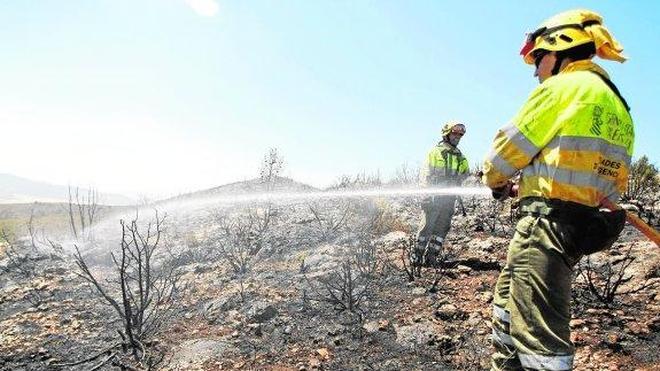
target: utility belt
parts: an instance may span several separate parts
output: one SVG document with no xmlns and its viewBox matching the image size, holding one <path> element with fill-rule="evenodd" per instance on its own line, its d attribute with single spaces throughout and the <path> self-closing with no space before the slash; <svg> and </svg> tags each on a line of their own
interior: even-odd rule
<svg viewBox="0 0 660 371">
<path fill-rule="evenodd" d="M 539 197 L 530 196 L 520 200 L 518 210 L 520 217 L 528 215 L 544 217 L 561 222 L 572 223 L 590 218 L 600 210 L 596 207 L 591 207 L 574 202 L 557 199 L 550 199 Z"/>
<path fill-rule="evenodd" d="M 555 199 L 548 199 L 540 197 L 525 197 L 520 202 L 518 210 L 521 217 L 528 215 L 545 218 L 558 222 L 572 225 L 575 229 L 574 241 L 580 254 L 587 255 L 607 249 L 617 240 L 625 225 L 626 214 L 624 210 L 602 211 L 596 207 L 591 207 L 574 202 Z"/>
</svg>

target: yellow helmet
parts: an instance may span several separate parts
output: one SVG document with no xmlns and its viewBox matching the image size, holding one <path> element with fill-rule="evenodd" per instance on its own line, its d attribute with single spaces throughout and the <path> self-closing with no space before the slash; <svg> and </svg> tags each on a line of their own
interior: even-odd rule
<svg viewBox="0 0 660 371">
<path fill-rule="evenodd" d="M 461 134 L 459 135 L 464 135 L 466 131 L 465 125 L 457 121 L 448 121 L 443 127 L 441 131 L 442 137 L 445 137 L 452 133 Z"/>
<path fill-rule="evenodd" d="M 626 57 L 622 55 L 623 47 L 612 37 L 607 29 L 602 24 L 603 19 L 599 14 L 588 10 L 578 9 L 560 13 L 544 21 L 537 30 L 527 35 L 525 42 L 520 52 L 526 64 L 533 64 L 536 50 L 561 51 L 592 42 L 594 43 L 597 55 L 602 58 L 622 62 L 626 61 Z"/>
</svg>

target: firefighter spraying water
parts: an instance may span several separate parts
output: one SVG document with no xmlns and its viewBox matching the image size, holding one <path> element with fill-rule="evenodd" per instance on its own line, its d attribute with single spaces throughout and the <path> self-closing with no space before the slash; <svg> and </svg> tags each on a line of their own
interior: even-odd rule
<svg viewBox="0 0 660 371">
<path fill-rule="evenodd" d="M 599 209 L 617 201 L 626 188 L 634 141 L 634 128 L 628 104 L 603 68 L 592 61 L 594 56 L 624 63 L 623 49 L 604 26 L 602 17 L 590 10 L 571 10 L 557 15 L 547 20 L 534 32 L 528 35 L 520 53 L 525 63 L 536 66 L 534 75 L 540 83 L 511 122 L 497 132 L 491 152 L 485 160 L 483 180 L 497 198 L 507 198 L 512 188 L 510 178 L 519 173 L 520 219 L 510 244 L 506 264 L 497 281 L 493 303 L 493 343 L 496 350 L 491 360 L 492 370 L 569 370 L 573 368 L 574 346 L 570 339 L 570 305 L 573 268 L 583 256 L 608 248 L 617 238 L 625 223 L 625 212 L 614 208 L 604 211 Z"/>
</svg>

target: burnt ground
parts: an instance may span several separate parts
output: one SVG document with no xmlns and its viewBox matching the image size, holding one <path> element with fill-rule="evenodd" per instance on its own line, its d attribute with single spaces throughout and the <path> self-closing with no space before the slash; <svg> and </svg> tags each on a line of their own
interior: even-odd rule
<svg viewBox="0 0 660 371">
<path fill-rule="evenodd" d="M 512 227 L 509 211 L 487 200 L 466 200 L 466 217 L 458 210 L 445 248 L 455 253 L 444 270 L 423 269 L 422 277 L 411 281 L 403 270 L 402 250 L 421 217 L 418 201 L 326 202 L 311 205 L 320 215 L 316 220 L 308 205 L 278 206 L 264 248 L 253 256 L 249 273 L 236 275 L 217 248 L 217 215 L 232 210 L 194 211 L 182 214 L 171 213 L 163 250 L 175 256 L 187 287 L 175 305 L 175 315 L 147 345 L 165 355 L 157 368 L 165 370 L 376 370 L 487 370 L 490 347 L 490 309 L 493 287 L 504 259 Z M 12 268 L 6 258 L 0 262 L 5 269 L 0 277 L 0 370 L 89 370 L 102 359 L 76 366 L 60 367 L 56 365 L 83 359 L 118 341 L 121 322 L 112 308 L 81 278 L 70 252 L 58 254 L 43 248 L 34 251 L 18 241 L 24 264 L 35 273 L 29 278 Z M 575 370 L 660 370 L 660 299 L 656 286 L 616 297 L 612 303 L 602 303 L 591 294 L 584 279 L 577 277 L 574 287 L 572 337 L 577 348 Z M 365 231 L 376 251 L 376 267 L 369 272 L 364 298 L 354 311 L 341 310 L 339 303 L 328 303 L 323 283 L 364 239 Z M 624 273 L 632 278 L 618 289 L 626 292 L 660 280 L 660 249 L 627 225 L 624 235 L 610 251 L 592 256 L 593 263 L 620 262 L 628 255 L 635 258 Z M 117 244 L 116 239 L 85 247 L 83 253 L 96 276 L 113 280 L 113 267 L 107 258 Z M 437 276 L 442 277 L 434 290 L 429 289 Z M 351 210 L 342 224 L 341 213 Z M 115 369 L 110 362 L 99 369 Z M 370 218 L 380 211 L 378 220 Z"/>
</svg>

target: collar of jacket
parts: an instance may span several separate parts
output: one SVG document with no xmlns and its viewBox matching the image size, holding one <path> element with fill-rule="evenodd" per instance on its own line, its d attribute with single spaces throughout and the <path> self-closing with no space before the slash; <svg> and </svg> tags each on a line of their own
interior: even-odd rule
<svg viewBox="0 0 660 371">
<path fill-rule="evenodd" d="M 578 60 L 580 61 L 575 61 L 568 64 L 560 71 L 560 74 L 578 71 L 591 71 L 599 74 L 609 79 L 609 76 L 605 70 L 591 60 Z"/>
</svg>

